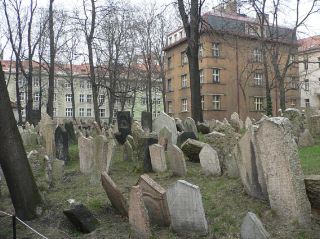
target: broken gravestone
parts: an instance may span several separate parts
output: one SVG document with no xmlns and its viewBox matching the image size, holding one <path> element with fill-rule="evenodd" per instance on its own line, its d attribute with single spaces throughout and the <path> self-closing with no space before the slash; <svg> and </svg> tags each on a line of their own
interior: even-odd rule
<svg viewBox="0 0 320 239">
<path fill-rule="evenodd" d="M 243 220 L 241 227 L 241 239 L 271 239 L 271 237 L 269 233 L 268 233 L 259 219 L 254 213 L 250 212 L 248 212 L 246 216 Z"/>
<path fill-rule="evenodd" d="M 181 148 L 184 153 L 188 158 L 191 161 L 195 162 L 199 162 L 200 161 L 199 156 L 199 154 L 201 150 L 206 144 L 202 142 L 196 140 L 190 139 L 186 140 L 181 146 Z"/>
<path fill-rule="evenodd" d="M 320 175 L 307 175 L 304 180 L 305 182 L 307 195 L 311 204 L 311 207 L 319 210 L 320 208 Z"/>
</svg>

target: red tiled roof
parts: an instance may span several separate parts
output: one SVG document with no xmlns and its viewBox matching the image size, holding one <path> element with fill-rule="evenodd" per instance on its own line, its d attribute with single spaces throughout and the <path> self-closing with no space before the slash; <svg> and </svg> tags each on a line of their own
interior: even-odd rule
<svg viewBox="0 0 320 239">
<path fill-rule="evenodd" d="M 320 48 L 320 35 L 315 35 L 317 36 L 312 36 L 307 38 L 301 39 L 298 41 L 299 45 L 299 51 L 303 51 L 310 50 L 318 48 Z"/>
</svg>

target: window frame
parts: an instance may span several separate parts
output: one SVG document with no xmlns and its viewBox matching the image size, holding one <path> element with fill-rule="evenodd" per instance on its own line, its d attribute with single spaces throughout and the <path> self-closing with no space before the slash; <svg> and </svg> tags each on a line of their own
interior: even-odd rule
<svg viewBox="0 0 320 239">
<path fill-rule="evenodd" d="M 188 112 L 188 99 L 187 98 L 183 98 L 182 100 L 181 98 L 181 112 Z"/>
<path fill-rule="evenodd" d="M 221 110 L 221 95 L 213 95 L 212 99 L 213 109 L 214 110 Z"/>
<path fill-rule="evenodd" d="M 221 69 L 217 68 L 212 68 L 212 82 L 215 83 L 220 83 L 221 81 Z M 218 72 L 215 72 L 216 71 Z"/>
<path fill-rule="evenodd" d="M 220 57 L 220 50 L 221 52 L 220 47 L 220 43 L 216 42 L 213 42 L 212 45 L 211 49 L 212 51 L 212 56 L 215 57 Z"/>
<path fill-rule="evenodd" d="M 182 76 L 181 74 L 181 88 L 187 88 L 188 87 L 188 83 L 187 74 L 183 74 Z"/>
</svg>

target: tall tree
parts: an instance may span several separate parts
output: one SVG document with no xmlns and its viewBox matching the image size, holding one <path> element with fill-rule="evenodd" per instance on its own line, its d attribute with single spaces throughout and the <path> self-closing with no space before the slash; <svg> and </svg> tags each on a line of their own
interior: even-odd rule
<svg viewBox="0 0 320 239">
<path fill-rule="evenodd" d="M 17 216 L 23 220 L 29 220 L 36 217 L 36 209 L 41 203 L 41 197 L 38 190 L 30 167 L 20 134 L 18 130 L 11 106 L 10 100 L 1 64 L 0 65 L 0 133 L 5 140 L 0 144 L 0 164 L 4 174 L 15 210 Z"/>
<path fill-rule="evenodd" d="M 199 62 L 198 55 L 199 47 L 201 16 L 201 11 L 205 0 L 190 0 L 190 10 L 188 15 L 186 6 L 184 0 L 178 0 L 178 7 L 181 18 L 186 35 L 187 41 L 187 48 L 186 52 L 188 59 L 190 78 L 191 102 L 191 115 L 193 119 L 197 122 L 203 122 L 203 116 L 201 102 L 200 74 L 199 73 Z"/>
</svg>

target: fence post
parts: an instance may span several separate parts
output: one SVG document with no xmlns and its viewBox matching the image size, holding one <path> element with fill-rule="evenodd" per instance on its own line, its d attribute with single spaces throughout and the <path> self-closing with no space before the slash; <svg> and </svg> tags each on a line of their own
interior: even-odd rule
<svg viewBox="0 0 320 239">
<path fill-rule="evenodd" d="M 13 235 L 13 239 L 16 239 L 16 217 L 14 213 L 12 216 L 12 221 Z"/>
</svg>

